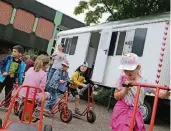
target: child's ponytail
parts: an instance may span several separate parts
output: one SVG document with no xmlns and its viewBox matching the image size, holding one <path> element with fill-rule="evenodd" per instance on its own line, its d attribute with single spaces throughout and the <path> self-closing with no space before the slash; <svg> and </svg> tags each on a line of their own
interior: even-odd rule
<svg viewBox="0 0 171 131">
<path fill-rule="evenodd" d="M 39 55 L 41 56 L 38 56 L 34 64 L 34 70 L 35 72 L 39 72 L 40 69 L 48 64 L 50 60 L 48 56 L 43 55 Z"/>
<path fill-rule="evenodd" d="M 35 63 L 34 64 L 34 70 L 35 72 L 39 72 L 39 71 L 43 66 L 43 61 L 40 59 L 36 59 Z"/>
</svg>

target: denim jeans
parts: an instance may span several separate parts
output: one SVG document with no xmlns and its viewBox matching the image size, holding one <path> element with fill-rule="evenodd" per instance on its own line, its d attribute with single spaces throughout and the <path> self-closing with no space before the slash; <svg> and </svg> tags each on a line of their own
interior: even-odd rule
<svg viewBox="0 0 171 131">
<path fill-rule="evenodd" d="M 48 91 L 51 95 L 51 97 L 47 102 L 45 106 L 46 111 L 47 110 L 51 110 L 55 104 L 58 98 L 58 94 L 57 90 L 56 90 L 52 88 L 48 89 Z"/>
<path fill-rule="evenodd" d="M 48 75 L 48 78 L 46 86 L 46 90 L 48 90 L 47 87 L 48 89 L 49 82 L 53 76 L 53 75 L 56 70 L 57 69 L 51 68 Z"/>
</svg>

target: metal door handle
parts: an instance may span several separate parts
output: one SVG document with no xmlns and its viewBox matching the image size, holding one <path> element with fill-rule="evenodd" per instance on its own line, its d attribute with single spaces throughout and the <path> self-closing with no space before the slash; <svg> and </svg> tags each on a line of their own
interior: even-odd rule
<svg viewBox="0 0 171 131">
<path fill-rule="evenodd" d="M 102 51 L 106 52 L 105 53 L 106 55 L 108 50 L 107 49 Z"/>
</svg>

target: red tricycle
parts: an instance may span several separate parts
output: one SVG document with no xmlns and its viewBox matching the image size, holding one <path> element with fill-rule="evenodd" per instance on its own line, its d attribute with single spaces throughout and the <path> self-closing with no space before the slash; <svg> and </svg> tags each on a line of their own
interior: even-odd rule
<svg viewBox="0 0 171 131">
<path fill-rule="evenodd" d="M 1 123 L 0 127 L 1 127 L 0 131 L 31 131 L 29 130 L 35 131 L 52 131 L 52 126 L 50 125 L 45 125 L 43 130 L 42 130 L 43 126 L 43 118 L 44 100 L 44 91 L 42 88 L 25 85 L 19 87 L 14 94 L 10 104 L 9 109 L 5 118 L 2 125 L 2 118 L 0 121 Z M 9 120 L 10 115 L 16 99 L 17 98 L 19 93 L 21 89 L 25 89 L 24 88 L 26 89 L 26 95 L 24 99 L 22 109 L 20 113 L 21 115 L 21 120 Z M 42 96 L 40 104 L 40 109 L 39 122 L 35 123 L 32 122 L 34 118 L 32 116 L 34 113 L 36 105 L 36 98 L 37 92 L 41 92 Z M 35 90 L 34 91 L 33 97 L 30 98 L 29 96 L 29 92 L 31 88 Z"/>
<path fill-rule="evenodd" d="M 0 101 L 0 107 L 3 107 L 4 105 L 4 107 L 8 105 L 8 104 L 11 100 L 11 98 L 8 98 L 11 93 L 12 95 L 12 92 L 17 90 L 18 89 L 18 85 L 16 84 L 15 83 L 12 89 L 4 99 Z"/>
<path fill-rule="evenodd" d="M 44 113 L 44 116 L 52 116 L 59 112 L 60 112 L 60 118 L 62 122 L 68 123 L 72 120 L 72 116 L 73 116 L 72 112 L 69 108 L 68 110 L 68 99 L 69 101 L 68 94 L 68 89 L 67 87 L 65 92 L 60 99 L 60 100 L 57 101 L 53 107 L 52 110 L 49 111 Z"/>
<path fill-rule="evenodd" d="M 136 110 L 137 112 L 139 98 L 141 89 L 141 87 L 148 88 L 152 88 L 156 89 L 156 92 L 154 101 L 152 115 L 150 123 L 150 127 L 149 131 L 153 131 L 153 130 L 155 119 L 157 107 L 158 99 L 160 89 L 169 91 L 170 90 L 168 86 L 163 86 L 153 85 L 145 84 L 133 83 L 129 83 L 127 84 L 123 83 L 123 87 L 128 87 L 137 86 L 138 90 L 137 88 L 137 91 L 135 100 L 133 112 L 133 116 L 131 121 L 130 123 L 130 127 L 129 131 L 133 131 L 136 114 Z"/>
<path fill-rule="evenodd" d="M 10 95 L 18 89 L 18 83 L 14 83 L 13 86 L 12 90 L 9 92 L 7 96 L 6 95 L 4 99 L 0 101 L 0 107 L 4 107 L 3 106 L 5 107 L 8 106 L 9 102 L 11 101 L 11 97 L 9 97 Z M 15 102 L 14 107 L 13 105 L 14 110 L 14 114 L 17 115 L 18 115 L 18 111 L 19 105 L 18 101 L 20 101 L 20 99 L 17 94 L 16 98 L 17 100 Z M 22 74 L 25 72 L 17 72 L 14 74 Z"/>
<path fill-rule="evenodd" d="M 96 85 L 90 84 L 86 85 L 88 86 L 88 93 L 87 91 L 88 95 L 88 103 L 85 109 L 80 115 L 78 114 L 73 113 L 73 116 L 77 118 L 80 118 L 84 116 L 87 116 L 87 121 L 90 123 L 94 123 L 96 119 L 96 115 L 94 111 L 94 96 L 93 91 L 94 93 L 94 87 L 95 89 Z M 90 94 L 90 87 L 92 90 Z"/>
</svg>

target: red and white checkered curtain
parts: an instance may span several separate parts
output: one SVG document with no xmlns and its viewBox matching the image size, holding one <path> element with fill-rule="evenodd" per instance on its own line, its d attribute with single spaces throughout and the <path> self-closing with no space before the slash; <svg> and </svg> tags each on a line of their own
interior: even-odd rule
<svg viewBox="0 0 171 131">
<path fill-rule="evenodd" d="M 11 22 L 10 21 L 12 15 L 13 9 L 11 5 L 7 3 L 0 1 L 0 24 L 7 25 Z"/>
<path fill-rule="evenodd" d="M 36 32 L 35 32 L 37 36 L 38 36 L 45 39 L 50 40 L 51 39 L 53 35 L 54 25 L 52 22 L 42 18 L 39 18 L 38 20 L 37 29 L 36 27 Z"/>
<path fill-rule="evenodd" d="M 32 14 L 28 12 L 21 9 L 18 9 L 16 12 L 16 13 L 13 25 L 15 29 L 17 29 L 25 32 L 30 33 L 32 32 L 35 20 L 35 16 Z"/>
</svg>

